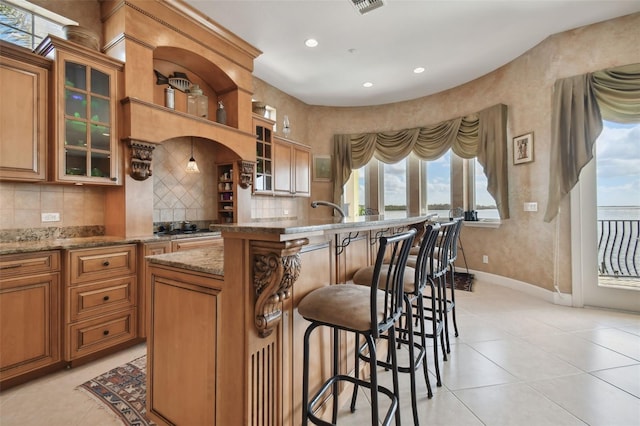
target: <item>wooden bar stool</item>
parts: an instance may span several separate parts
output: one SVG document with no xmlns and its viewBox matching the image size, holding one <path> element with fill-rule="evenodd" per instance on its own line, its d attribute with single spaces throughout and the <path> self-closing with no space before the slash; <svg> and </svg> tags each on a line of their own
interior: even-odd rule
<svg viewBox="0 0 640 426">
<path fill-rule="evenodd" d="M 311 322 L 304 335 L 302 424 L 307 425 L 309 421 L 318 425 L 336 424 L 338 407 L 338 387 L 340 380 L 352 383 L 356 392 L 359 385 L 371 389 L 371 413 L 372 425 L 379 425 L 378 401 L 379 393 L 386 395 L 391 402 L 382 424 L 388 426 L 395 415 L 396 426 L 401 426 L 398 397 L 399 393 L 396 349 L 395 328 L 403 310 L 403 278 L 408 254 L 415 235 L 414 230 L 392 236 L 380 238 L 378 251 L 371 283 L 368 287 L 352 284 L 329 285 L 312 291 L 301 300 L 298 306 L 298 313 Z M 321 326 L 331 327 L 333 334 L 333 375 L 325 381 L 316 393 L 309 399 L 309 339 L 312 331 Z M 357 377 L 359 366 L 357 362 L 356 377 L 338 373 L 339 346 L 339 330 L 356 333 L 356 343 L 363 335 L 369 352 L 370 382 Z M 389 336 L 389 348 L 393 378 L 393 391 L 378 384 L 377 373 L 376 342 L 386 332 Z M 333 396 L 332 424 L 317 417 L 314 412 L 317 404 L 330 388 Z M 388 259 L 387 274 L 381 278 L 384 258 Z"/>
</svg>

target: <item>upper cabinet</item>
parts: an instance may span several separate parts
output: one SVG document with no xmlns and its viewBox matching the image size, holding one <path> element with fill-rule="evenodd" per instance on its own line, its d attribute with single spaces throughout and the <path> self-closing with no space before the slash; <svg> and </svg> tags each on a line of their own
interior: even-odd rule
<svg viewBox="0 0 640 426">
<path fill-rule="evenodd" d="M 261 193 L 272 194 L 273 190 L 273 127 L 275 123 L 271 120 L 254 114 L 253 118 L 256 140 L 256 171 L 254 183 L 254 193 Z"/>
<path fill-rule="evenodd" d="M 51 61 L 33 54 L 26 49 L 0 41 L 0 92 L 4 98 L 0 105 L 0 180 L 31 181 L 44 181 L 46 177 L 47 108 L 49 72 L 51 68 Z"/>
<path fill-rule="evenodd" d="M 273 140 L 274 186 L 274 194 L 279 195 L 310 196 L 310 148 L 294 141 L 275 136 Z"/>
<path fill-rule="evenodd" d="M 310 147 L 291 140 L 280 137 L 273 134 L 274 121 L 254 114 L 253 119 L 256 137 L 256 169 L 254 183 L 254 194 L 292 196 L 310 196 Z"/>
<path fill-rule="evenodd" d="M 36 52 L 54 60 L 53 70 L 54 80 L 53 86 L 52 112 L 53 128 L 51 148 L 51 181 L 109 185 L 122 185 L 119 152 L 117 118 L 118 86 L 123 67 L 123 63 L 98 52 L 50 35 L 37 47 Z"/>
</svg>

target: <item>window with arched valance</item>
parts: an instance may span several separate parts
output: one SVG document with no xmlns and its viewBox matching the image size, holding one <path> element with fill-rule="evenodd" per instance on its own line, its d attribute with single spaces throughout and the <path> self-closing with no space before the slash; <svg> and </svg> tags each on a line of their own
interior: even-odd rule
<svg viewBox="0 0 640 426">
<path fill-rule="evenodd" d="M 507 172 L 508 166 L 506 124 L 507 126 L 507 105 L 499 104 L 469 116 L 461 117 L 429 126 L 395 131 L 371 133 L 334 135 L 334 154 L 333 158 L 334 176 L 334 202 L 339 203 L 343 193 L 343 188 L 354 170 L 364 166 L 374 157 L 387 164 L 398 162 L 412 153 L 422 160 L 436 160 L 450 149 L 459 156 L 466 159 L 477 157 L 484 170 L 488 180 L 488 190 L 495 200 L 501 219 L 509 219 L 508 184 Z"/>
</svg>

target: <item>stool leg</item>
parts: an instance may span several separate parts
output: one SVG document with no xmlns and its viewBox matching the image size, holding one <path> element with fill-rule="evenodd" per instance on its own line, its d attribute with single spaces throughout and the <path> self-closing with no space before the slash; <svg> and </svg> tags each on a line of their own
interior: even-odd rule
<svg viewBox="0 0 640 426">
<path fill-rule="evenodd" d="M 419 322 L 421 343 L 424 352 L 423 367 L 423 371 L 427 388 L 428 394 L 428 398 L 432 398 L 433 394 L 428 375 L 427 356 L 426 347 L 426 335 L 424 315 L 424 304 L 422 294 L 416 300 L 416 307 L 417 313 L 416 317 Z M 437 371 L 439 377 L 439 370 L 435 370 Z"/>
<path fill-rule="evenodd" d="M 339 373 L 338 359 L 339 345 L 339 330 L 335 329 L 332 330 L 333 334 L 333 374 L 335 378 Z M 339 389 L 337 380 L 334 380 L 332 387 L 332 399 L 333 397 L 332 406 L 332 423 L 335 424 L 337 423 L 338 408 L 338 393 Z"/>
<path fill-rule="evenodd" d="M 456 315 L 455 292 L 455 267 L 452 263 L 451 268 L 451 280 L 452 284 L 451 291 L 451 307 L 452 317 L 454 328 L 455 337 L 459 336 L 457 324 L 456 319 Z"/>
<path fill-rule="evenodd" d="M 312 323 L 307 329 L 304 334 L 303 349 L 303 390 L 302 409 L 302 425 L 304 426 L 308 425 L 308 413 L 309 409 L 308 404 L 309 397 L 308 393 L 309 389 L 309 338 L 311 333 L 316 326 Z"/>
<path fill-rule="evenodd" d="M 359 379 L 359 364 L 360 344 L 359 340 L 360 338 L 360 334 L 355 332 L 355 346 L 354 350 L 355 356 L 355 369 L 354 373 L 355 379 Z M 358 383 L 354 383 L 353 387 L 352 398 L 351 402 L 350 409 L 352 413 L 355 411 L 356 407 L 355 408 L 356 403 L 358 387 Z"/>
<path fill-rule="evenodd" d="M 377 361 L 375 343 L 371 335 L 366 333 L 365 337 L 367 341 L 367 345 L 369 348 L 370 371 L 371 395 L 371 419 L 372 425 L 379 425 L 378 399 L 378 391 L 377 368 Z M 397 368 L 393 371 L 397 372 Z M 395 345 L 395 338 L 393 342 Z M 397 379 L 397 375 L 396 373 L 396 381 Z"/>
<path fill-rule="evenodd" d="M 409 366 L 411 390 L 412 406 L 414 425 L 418 426 L 419 424 L 417 406 L 417 397 L 415 373 L 416 373 L 416 368 L 415 349 L 414 340 L 413 321 L 407 319 L 412 311 L 410 301 L 405 297 L 405 308 L 407 320 L 406 323 L 407 328 L 401 331 L 401 334 L 408 335 Z M 423 346 L 423 351 L 425 351 Z"/>
<path fill-rule="evenodd" d="M 395 398 L 396 409 L 395 414 L 396 426 L 401 426 L 401 421 L 399 401 L 400 389 L 399 391 L 398 372 L 397 354 L 396 347 L 396 331 L 393 325 L 389 331 L 390 335 L 389 350 L 393 351 L 392 352 L 392 371 L 393 383 Z M 376 414 L 376 421 L 377 419 L 377 414 L 378 410 L 376 401 L 376 406 L 375 410 Z M 376 380 L 376 391 L 375 393 L 377 397 L 377 377 Z M 375 355 L 371 358 L 375 358 Z M 376 364 L 374 360 L 374 366 Z"/>
</svg>

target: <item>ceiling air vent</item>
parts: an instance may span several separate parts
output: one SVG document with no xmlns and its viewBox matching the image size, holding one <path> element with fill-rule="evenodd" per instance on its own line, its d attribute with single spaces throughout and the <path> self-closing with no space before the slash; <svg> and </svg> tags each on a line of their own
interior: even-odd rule
<svg viewBox="0 0 640 426">
<path fill-rule="evenodd" d="M 360 14 L 364 14 L 384 5 L 383 0 L 350 0 L 354 6 L 359 12 Z"/>
</svg>

